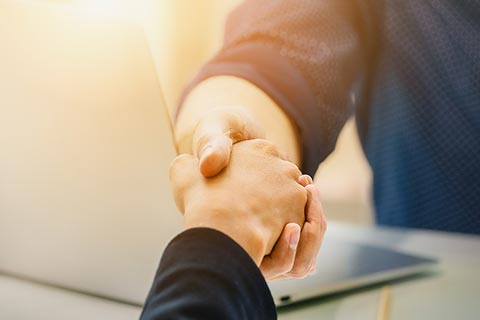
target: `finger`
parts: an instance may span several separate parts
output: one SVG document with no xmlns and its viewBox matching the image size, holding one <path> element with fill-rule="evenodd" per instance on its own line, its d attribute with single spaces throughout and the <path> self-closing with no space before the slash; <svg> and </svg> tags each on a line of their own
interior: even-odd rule
<svg viewBox="0 0 480 320">
<path fill-rule="evenodd" d="M 260 266 L 260 269 L 267 280 L 272 279 L 291 270 L 294 264 L 296 251 L 299 241 L 301 228 L 297 223 L 289 223 L 284 228 L 270 255 L 264 257 Z"/>
<path fill-rule="evenodd" d="M 195 130 L 193 141 L 193 152 L 200 160 L 200 172 L 206 177 L 210 177 L 215 175 L 221 171 L 229 162 L 232 145 L 240 141 L 256 138 L 262 138 L 266 135 L 257 123 L 240 107 L 233 107 L 229 106 L 219 108 L 211 111 L 200 121 Z"/>
<path fill-rule="evenodd" d="M 316 187 L 311 184 L 306 186 L 307 193 L 306 216 L 306 221 L 303 227 L 301 234 L 294 265 L 288 276 L 295 278 L 302 278 L 308 275 L 320 249 L 326 228 L 326 224 L 322 208 Z"/>
<path fill-rule="evenodd" d="M 233 141 L 224 134 L 218 134 L 218 135 L 210 137 L 207 144 L 198 155 L 199 161 L 199 168 L 202 175 L 206 177 L 211 177 L 217 174 L 228 165 L 230 158 Z"/>
<path fill-rule="evenodd" d="M 200 171 L 204 176 L 208 177 L 216 175 L 219 172 L 227 165 L 230 157 L 232 142 L 225 127 L 225 121 L 219 116 L 214 114 L 209 117 L 207 116 L 200 121 L 195 130 L 193 141 L 193 153 L 200 161 Z"/>
<path fill-rule="evenodd" d="M 268 281 L 275 281 L 280 280 L 291 279 L 295 277 L 293 277 L 288 275 L 288 273 L 284 273 L 284 274 L 279 275 L 272 278 L 268 279 Z M 314 262 L 309 270 L 307 275 L 310 275 L 316 273 L 317 262 L 317 258 L 315 258 Z"/>
<path fill-rule="evenodd" d="M 198 175 L 198 160 L 194 157 L 190 155 L 182 154 L 175 158 L 172 162 L 169 167 L 169 178 L 173 193 L 176 204 L 179 209 L 183 214 L 184 210 L 184 204 L 185 190 L 189 187 L 191 187 L 191 182 L 194 181 L 196 175 Z"/>
<path fill-rule="evenodd" d="M 306 221 L 312 223 L 319 224 L 324 234 L 326 230 L 327 224 L 317 187 L 313 184 L 310 184 L 305 187 L 307 191 L 306 217 Z"/>
<path fill-rule="evenodd" d="M 283 280 L 287 279 L 291 279 L 293 278 L 289 276 L 285 273 L 286 274 L 279 275 L 275 277 L 268 279 L 266 280 L 271 282 L 274 281 Z"/>
<path fill-rule="evenodd" d="M 197 170 L 196 169 L 198 160 L 193 156 L 186 154 L 181 154 L 174 159 L 170 164 L 168 174 L 169 172 L 169 179 L 171 183 L 176 183 L 174 184 L 179 185 L 188 184 L 191 180 L 193 175 L 195 175 Z"/>
<path fill-rule="evenodd" d="M 305 174 L 303 175 L 302 175 L 298 178 L 298 182 L 304 187 L 305 187 L 310 184 L 313 184 L 313 180 L 309 175 Z"/>
</svg>

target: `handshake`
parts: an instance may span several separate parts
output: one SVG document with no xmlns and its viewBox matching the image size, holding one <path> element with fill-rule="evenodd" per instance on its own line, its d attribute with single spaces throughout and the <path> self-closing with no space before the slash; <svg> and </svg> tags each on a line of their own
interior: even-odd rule
<svg viewBox="0 0 480 320">
<path fill-rule="evenodd" d="M 262 131 L 249 116 L 239 109 L 232 107 L 226 107 L 212 111 L 204 117 L 190 134 L 190 139 L 179 139 L 180 151 L 194 154 L 195 156 L 184 154 L 177 157 L 172 163 L 170 169 L 170 178 L 176 203 L 183 215 L 186 229 L 202 227 L 215 229 L 227 235 L 239 244 L 252 258 L 267 280 L 273 280 L 287 278 L 303 278 L 315 270 L 317 256 L 326 228 L 326 224 L 318 193 L 310 176 L 301 174 L 297 166 L 288 160 L 273 143 L 266 140 Z"/>
</svg>

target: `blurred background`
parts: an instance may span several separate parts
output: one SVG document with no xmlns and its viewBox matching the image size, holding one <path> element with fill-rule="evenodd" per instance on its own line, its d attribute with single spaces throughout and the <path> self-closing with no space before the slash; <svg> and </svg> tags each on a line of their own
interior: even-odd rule
<svg viewBox="0 0 480 320">
<path fill-rule="evenodd" d="M 171 114 L 176 107 L 179 96 L 186 83 L 190 80 L 201 65 L 218 50 L 222 42 L 224 25 L 229 12 L 243 1 L 240 0 L 48 0 L 40 0 L 104 14 L 131 20 L 143 27 L 151 49 L 160 82 Z M 371 200 L 371 172 L 358 140 L 354 120 L 350 119 L 343 129 L 334 152 L 320 165 L 315 178 L 315 182 L 319 188 L 328 219 L 364 224 L 373 224 Z"/>
</svg>

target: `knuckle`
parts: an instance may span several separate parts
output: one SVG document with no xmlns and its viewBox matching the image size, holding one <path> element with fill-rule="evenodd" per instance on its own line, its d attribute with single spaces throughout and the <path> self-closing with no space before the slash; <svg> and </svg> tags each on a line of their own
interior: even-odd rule
<svg viewBox="0 0 480 320">
<path fill-rule="evenodd" d="M 276 145 L 272 142 L 268 140 L 262 139 L 255 139 L 251 141 L 254 143 L 255 148 L 256 148 L 264 153 L 269 155 L 278 156 L 279 154 L 279 150 Z"/>
<path fill-rule="evenodd" d="M 290 170 L 288 171 L 290 171 L 290 175 L 295 178 L 296 181 L 301 174 L 301 171 L 299 169 L 296 165 L 292 164 L 292 166 Z"/>
<path fill-rule="evenodd" d="M 298 199 L 298 200 L 302 206 L 302 208 L 305 204 L 307 200 L 307 193 L 304 187 L 303 187 L 299 184 L 295 184 L 294 193 L 295 198 Z"/>
<path fill-rule="evenodd" d="M 292 270 L 293 264 L 293 260 L 292 262 L 288 261 L 284 261 L 281 263 L 277 263 L 277 264 L 272 272 L 273 274 L 277 275 L 281 275 L 290 274 L 288 273 Z"/>
<path fill-rule="evenodd" d="M 293 163 L 289 161 L 284 161 L 284 167 L 285 173 L 289 176 L 293 177 L 295 180 L 295 182 L 297 182 L 299 177 L 302 175 L 302 174 L 298 166 Z"/>
<path fill-rule="evenodd" d="M 311 176 L 307 174 L 302 174 L 302 176 L 305 180 L 307 182 L 307 186 L 309 184 L 313 184 L 313 180 Z"/>
<path fill-rule="evenodd" d="M 302 265 L 296 266 L 289 272 L 289 276 L 299 279 L 305 278 L 309 273 L 309 267 L 303 264 Z"/>
<path fill-rule="evenodd" d="M 302 185 L 306 185 L 304 186 L 308 185 L 308 179 L 306 175 L 302 175 L 299 177 L 299 181 Z"/>
</svg>

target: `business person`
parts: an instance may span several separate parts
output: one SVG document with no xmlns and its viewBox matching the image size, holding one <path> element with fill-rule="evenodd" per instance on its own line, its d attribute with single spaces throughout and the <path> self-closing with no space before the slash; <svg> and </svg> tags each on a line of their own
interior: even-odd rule
<svg viewBox="0 0 480 320">
<path fill-rule="evenodd" d="M 229 164 L 231 145 L 239 141 L 259 137 L 265 137 L 287 152 L 291 160 L 299 164 L 304 172 L 313 175 L 318 165 L 333 149 L 339 132 L 346 119 L 354 112 L 362 145 L 373 172 L 373 197 L 377 222 L 384 225 L 433 229 L 480 234 L 480 1 L 418 0 L 318 0 L 312 1 L 280 0 L 275 1 L 245 1 L 228 18 L 224 46 L 217 55 L 203 67 L 185 92 L 176 122 L 177 139 L 183 152 L 195 154 L 200 160 L 200 170 L 204 176 L 213 176 Z"/>
<path fill-rule="evenodd" d="M 264 278 L 259 268 L 260 264 L 269 264 L 268 269 L 273 273 L 283 274 L 282 265 L 274 265 L 277 255 L 288 258 L 295 255 L 298 247 L 302 224 L 304 230 L 310 228 L 317 237 L 309 249 L 318 253 L 326 225 L 317 191 L 309 176 L 301 174 L 297 167 L 284 159 L 272 142 L 257 139 L 238 143 L 232 147 L 232 158 L 227 168 L 213 178 L 205 179 L 199 172 L 199 160 L 192 156 L 182 155 L 174 161 L 170 169 L 171 184 L 176 196 L 176 202 L 184 217 L 185 231 L 172 240 L 165 250 L 141 316 L 142 320 L 168 319 L 276 319 L 276 309 Z M 308 262 L 312 269 L 317 261 L 313 260 Z M 284 186 L 280 192 L 277 187 L 278 183 Z"/>
</svg>

